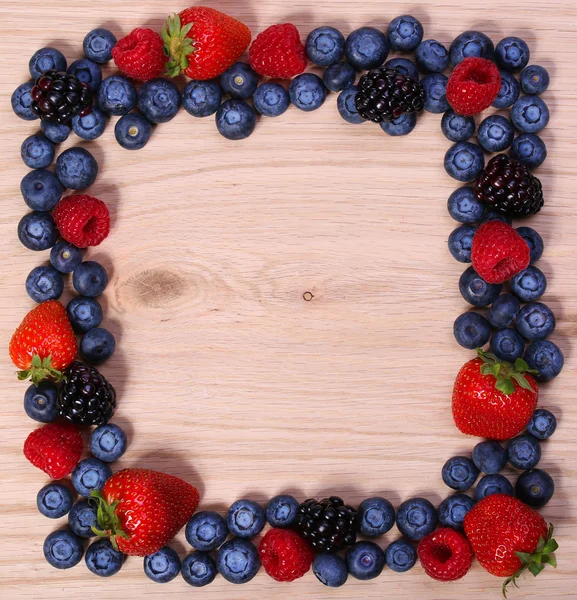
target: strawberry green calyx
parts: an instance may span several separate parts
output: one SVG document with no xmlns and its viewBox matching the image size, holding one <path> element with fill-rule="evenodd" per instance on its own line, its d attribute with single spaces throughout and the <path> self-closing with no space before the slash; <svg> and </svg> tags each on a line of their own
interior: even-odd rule
<svg viewBox="0 0 577 600">
<path fill-rule="evenodd" d="M 116 513 L 116 509 L 119 503 L 118 501 L 109 504 L 99 490 L 93 490 L 89 497 L 89 501 L 97 505 L 97 521 L 98 527 L 93 525 L 91 528 L 95 535 L 100 537 L 109 538 L 114 548 L 118 550 L 117 538 L 129 539 L 129 535 L 123 530 L 119 517 Z"/>
<path fill-rule="evenodd" d="M 189 23 L 182 28 L 179 14 L 175 14 L 171 17 L 168 17 L 167 21 L 163 26 L 161 35 L 165 44 L 164 51 L 169 59 L 167 63 L 167 75 L 171 77 L 176 77 L 189 66 L 189 57 L 195 50 L 192 39 L 186 35 L 192 30 L 193 23 Z"/>
<path fill-rule="evenodd" d="M 541 573 L 547 564 L 556 569 L 557 563 L 554 553 L 559 547 L 553 536 L 554 526 L 550 524 L 546 539 L 541 537 L 535 550 L 533 553 L 516 552 L 515 553 L 523 565 L 511 576 L 506 579 L 502 587 L 503 596 L 507 598 L 507 586 L 512 582 L 518 589 L 517 580 L 520 575 L 527 570 L 535 577 Z"/>
<path fill-rule="evenodd" d="M 525 376 L 525 374 L 537 374 L 537 371 L 530 369 L 528 365 L 523 359 L 519 358 L 513 364 L 505 361 L 501 361 L 493 354 L 478 348 L 477 351 L 478 356 L 483 362 L 481 369 L 482 375 L 492 375 L 496 378 L 495 388 L 505 394 L 510 395 L 515 392 L 515 383 L 526 390 L 535 391 Z"/>
<path fill-rule="evenodd" d="M 17 374 L 18 380 L 26 380 L 30 379 L 36 386 L 43 380 L 48 379 L 58 383 L 63 380 L 63 373 L 60 371 L 52 367 L 52 354 L 42 360 L 39 355 L 35 354 L 32 358 L 31 365 L 29 369 L 18 371 Z"/>
</svg>

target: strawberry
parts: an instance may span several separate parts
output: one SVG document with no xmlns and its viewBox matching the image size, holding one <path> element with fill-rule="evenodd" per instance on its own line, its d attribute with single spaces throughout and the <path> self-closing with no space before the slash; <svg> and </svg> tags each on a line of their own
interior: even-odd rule
<svg viewBox="0 0 577 600">
<path fill-rule="evenodd" d="M 163 26 L 162 37 L 165 43 L 165 53 L 170 57 L 166 68 L 170 77 L 176 77 L 182 72 L 191 79 L 205 80 L 217 77 L 238 60 L 250 44 L 251 34 L 247 26 L 227 15 L 212 8 L 199 6 L 186 9 L 179 14 L 168 18 L 167 23 Z"/>
<path fill-rule="evenodd" d="M 458 429 L 463 433 L 489 439 L 506 440 L 518 435 L 527 425 L 537 405 L 538 397 L 538 385 L 529 373 L 534 373 L 523 359 L 517 359 L 514 365 L 497 359 L 493 354 L 478 349 L 478 357 L 466 363 L 459 372 L 455 380 L 452 399 L 453 418 Z"/>
<path fill-rule="evenodd" d="M 473 554 L 468 540 L 462 533 L 450 528 L 439 528 L 420 540 L 418 547 L 418 556 L 425 572 L 432 578 L 439 581 L 454 581 L 463 577 L 469 570 L 472 564 Z"/>
<path fill-rule="evenodd" d="M 127 76 L 138 81 L 147 81 L 160 75 L 164 69 L 166 60 L 163 47 L 163 40 L 159 34 L 149 28 L 137 28 L 116 43 L 112 50 L 112 56 L 119 69 Z"/>
<path fill-rule="evenodd" d="M 553 525 L 548 528 L 544 519 L 539 513 L 516 498 L 503 494 L 493 494 L 478 502 L 465 516 L 464 529 L 477 559 L 483 568 L 493 575 L 507 578 L 503 585 L 503 593 L 506 597 L 506 587 L 511 582 L 517 587 L 516 579 L 526 570 L 537 576 L 547 564 L 556 567 L 556 561 L 553 554 L 559 546 L 553 538 Z"/>
<path fill-rule="evenodd" d="M 468 57 L 455 67 L 447 83 L 446 92 L 447 99 L 452 108 L 456 113 L 466 116 L 474 116 L 489 107 L 498 95 L 501 85 L 501 78 L 498 68 L 492 61 L 482 58 Z"/>
<path fill-rule="evenodd" d="M 26 315 L 22 322 L 13 335 L 9 345 L 9 354 L 15 366 L 21 369 L 18 373 L 18 379 L 22 380 L 31 379 L 36 386 L 41 380 L 49 378 L 59 382 L 62 378 L 62 371 L 75 359 L 77 352 L 77 341 L 63 305 L 55 300 L 49 300 L 40 304 Z"/>
<path fill-rule="evenodd" d="M 97 514 L 98 528 L 94 528 L 94 532 L 101 537 L 108 537 L 115 548 L 128 555 L 143 556 L 154 553 L 169 542 L 186 523 L 197 508 L 199 500 L 199 494 L 196 488 L 177 477 L 159 472 L 140 468 L 128 468 L 115 473 L 106 483 L 101 493 L 95 489 L 90 498 L 98 507 Z"/>
<path fill-rule="evenodd" d="M 254 71 L 262 75 L 275 78 L 287 79 L 296 76 L 305 70 L 307 63 L 306 50 L 302 43 L 297 29 L 293 24 L 287 23 L 269 27 L 258 35 L 251 45 L 249 53 L 250 64 Z"/>
</svg>

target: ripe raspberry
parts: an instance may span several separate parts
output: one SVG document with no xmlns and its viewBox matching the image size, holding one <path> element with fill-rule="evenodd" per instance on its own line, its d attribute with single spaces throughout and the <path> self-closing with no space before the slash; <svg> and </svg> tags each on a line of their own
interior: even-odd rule
<svg viewBox="0 0 577 600">
<path fill-rule="evenodd" d="M 292 23 L 271 26 L 257 36 L 250 47 L 249 54 L 250 64 L 253 70 L 262 75 L 275 78 L 287 79 L 296 76 L 304 71 L 307 64 L 306 52 L 297 29 Z"/>
<path fill-rule="evenodd" d="M 500 284 L 527 268 L 530 262 L 530 248 L 526 242 L 513 227 L 499 220 L 493 220 L 482 224 L 477 230 L 473 238 L 471 256 L 473 269 L 489 284 Z"/>
<path fill-rule="evenodd" d="M 147 81 L 160 75 L 164 69 L 166 58 L 163 50 L 164 42 L 159 34 L 150 29 L 144 28 L 137 28 L 125 37 L 118 41 L 112 50 L 113 59 L 120 70 L 130 78 L 140 81 Z"/>
<path fill-rule="evenodd" d="M 469 570 L 472 564 L 473 554 L 469 542 L 465 536 L 452 528 L 441 528 L 434 531 L 420 541 L 417 551 L 422 566 L 426 573 L 432 578 L 439 581 L 454 581 L 463 577 Z"/>
<path fill-rule="evenodd" d="M 497 66 L 488 59 L 469 57 L 456 66 L 448 81 L 446 89 L 446 96 L 449 103 L 456 113 L 466 116 L 472 116 L 479 113 L 489 107 L 498 95 L 501 85 L 501 78 Z"/>
<path fill-rule="evenodd" d="M 84 446 L 83 440 L 79 429 L 74 425 L 66 423 L 50 423 L 31 432 L 24 443 L 24 455 L 30 462 L 54 479 L 62 479 L 72 472 L 80 459 Z"/>
<path fill-rule="evenodd" d="M 282 582 L 294 581 L 307 573 L 311 566 L 313 558 L 313 552 L 306 542 L 295 532 L 287 529 L 273 528 L 266 533 L 259 544 L 259 554 L 261 562 L 267 574 L 277 581 Z"/>
<path fill-rule="evenodd" d="M 99 245 L 108 235 L 110 230 L 110 217 L 108 209 L 105 203 L 98 199 L 87 195 L 73 195 L 62 198 L 57 205 L 53 212 L 53 217 L 62 238 L 80 248 Z"/>
</svg>

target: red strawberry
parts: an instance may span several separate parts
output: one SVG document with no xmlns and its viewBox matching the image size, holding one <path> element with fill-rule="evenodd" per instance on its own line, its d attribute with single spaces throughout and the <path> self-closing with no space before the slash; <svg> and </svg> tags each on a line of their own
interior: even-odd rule
<svg viewBox="0 0 577 600">
<path fill-rule="evenodd" d="M 515 229 L 508 224 L 498 220 L 493 220 L 482 224 L 477 230 L 473 238 L 471 258 L 473 268 L 487 283 L 498 284 L 502 283 L 528 267 L 530 262 L 530 250 L 528 245 Z"/>
<path fill-rule="evenodd" d="M 259 556 L 266 573 L 276 581 L 287 582 L 293 581 L 305 575 L 310 569 L 314 555 L 308 544 L 295 532 L 287 529 L 273 528 L 266 533 L 259 544 Z"/>
<path fill-rule="evenodd" d="M 140 468 L 121 470 L 113 475 L 106 483 L 101 493 L 96 491 L 90 495 L 97 503 L 98 536 L 109 537 L 114 546 L 122 552 L 129 555 L 143 556 L 154 553 L 169 542 L 186 523 L 197 508 L 199 500 L 199 494 L 196 488 L 177 477 L 159 472 Z"/>
<path fill-rule="evenodd" d="M 297 28 L 291 23 L 271 26 L 259 34 L 251 45 L 249 53 L 250 64 L 254 71 L 262 75 L 275 78 L 287 79 L 295 76 L 303 72 L 307 65 L 306 50 L 302 43 Z"/>
<path fill-rule="evenodd" d="M 449 78 L 446 89 L 446 96 L 449 103 L 456 113 L 467 116 L 472 116 L 477 114 L 489 107 L 498 95 L 501 85 L 501 79 L 498 67 L 491 61 L 483 58 L 469 57 L 457 65 Z"/>
<path fill-rule="evenodd" d="M 174 78 L 182 72 L 191 79 L 206 80 L 219 76 L 240 58 L 249 45 L 251 38 L 250 30 L 242 23 L 215 9 L 199 6 L 187 9 L 168 19 L 162 30 L 162 36 L 165 43 L 165 52 L 170 57 L 167 66 L 168 74 Z"/>
<path fill-rule="evenodd" d="M 140 81 L 147 81 L 160 75 L 164 69 L 166 58 L 163 48 L 163 40 L 159 34 L 150 29 L 144 28 L 137 28 L 125 37 L 118 41 L 112 50 L 113 59 L 120 70 L 130 78 Z"/>
<path fill-rule="evenodd" d="M 523 571 L 528 570 L 536 577 L 548 564 L 556 568 L 556 562 L 553 554 L 558 548 L 557 542 L 552 538 L 553 526 L 548 527 L 542 516 L 536 511 L 519 500 L 504 494 L 493 494 L 478 502 L 465 516 L 464 529 L 477 559 L 483 568 L 493 575 L 507 578 L 503 585 L 503 592 L 506 596 L 506 586 L 512 582 L 516 585 L 516 580 Z"/>
<path fill-rule="evenodd" d="M 37 385 L 42 380 L 48 378 L 60 381 L 62 377 L 62 371 L 75 359 L 77 352 L 77 341 L 63 305 L 55 300 L 49 300 L 39 305 L 27 314 L 13 335 L 9 345 L 9 354 L 15 366 L 22 370 L 18 372 L 18 380 L 30 379 Z"/>
<path fill-rule="evenodd" d="M 499 360 L 492 354 L 486 353 L 479 349 L 478 357 L 466 363 L 459 372 L 454 384 L 452 403 L 453 418 L 458 429 L 464 434 L 498 440 L 506 440 L 518 435 L 527 425 L 537 405 L 538 399 L 538 387 L 526 362 L 518 358 L 515 365 Z"/>
<path fill-rule="evenodd" d="M 80 248 L 99 245 L 108 235 L 110 231 L 110 217 L 108 209 L 104 202 L 88 195 L 73 195 L 62 198 L 58 203 L 53 212 L 53 216 L 61 236 L 67 241 Z"/>
<path fill-rule="evenodd" d="M 61 479 L 71 473 L 79 461 L 83 451 L 84 445 L 80 430 L 74 425 L 67 423 L 50 423 L 31 432 L 25 441 L 23 451 L 26 458 L 34 465 L 54 479 Z"/>
<path fill-rule="evenodd" d="M 468 540 L 464 535 L 451 528 L 440 528 L 420 540 L 418 547 L 418 556 L 424 570 L 430 577 L 439 581 L 454 581 L 463 577 L 469 570 L 472 564 L 473 554 Z"/>
</svg>

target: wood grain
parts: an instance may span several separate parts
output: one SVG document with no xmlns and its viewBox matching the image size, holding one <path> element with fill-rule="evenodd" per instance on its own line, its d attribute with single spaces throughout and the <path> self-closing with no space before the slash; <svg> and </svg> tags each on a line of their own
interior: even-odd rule
<svg viewBox="0 0 577 600">
<path fill-rule="evenodd" d="M 448 494 L 439 474 L 444 460 L 457 453 L 469 453 L 475 441 L 457 433 L 449 411 L 452 379 L 469 355 L 452 340 L 452 322 L 466 307 L 456 288 L 462 268 L 447 253 L 447 236 L 455 225 L 446 213 L 446 199 L 456 185 L 444 172 L 441 161 L 449 144 L 439 131 L 440 115 L 423 114 L 412 136 L 390 139 L 374 125 L 351 126 L 338 118 L 334 94 L 319 111 L 307 114 L 292 109 L 276 120 L 261 119 L 255 134 L 243 143 L 229 143 L 216 133 L 213 119 L 195 120 L 182 110 L 173 122 L 157 128 L 150 144 L 138 153 L 123 151 L 114 141 L 112 123 L 100 139 L 89 145 L 102 171 L 91 191 L 109 204 L 113 220 L 112 236 L 89 255 L 108 267 L 112 279 L 105 296 L 105 323 L 119 340 L 115 358 L 102 369 L 119 390 L 117 422 L 129 431 L 130 448 L 118 467 L 138 465 L 167 470 L 199 486 L 205 508 L 223 509 L 244 495 L 262 501 L 284 490 L 301 497 L 336 493 L 355 504 L 368 495 L 383 494 L 395 503 L 422 494 L 437 503 Z M 542 388 L 541 404 L 555 411 L 561 422 L 557 434 L 544 447 L 542 466 L 556 478 L 557 494 L 542 513 L 557 525 L 559 568 L 523 584 L 511 598 L 575 598 L 577 551 L 576 417 L 577 249 L 575 141 L 577 135 L 576 6 L 569 0 L 547 2 L 447 1 L 435 4 L 327 1 L 231 0 L 212 4 L 245 21 L 255 33 L 275 22 L 293 21 L 304 34 L 320 24 L 334 24 L 346 33 L 366 23 L 383 28 L 395 15 L 410 12 L 423 20 L 426 35 L 447 44 L 464 29 L 479 28 L 496 40 L 516 33 L 530 42 L 532 61 L 549 68 L 553 82 L 544 96 L 553 115 L 544 135 L 550 156 L 539 172 L 546 192 L 546 208 L 529 222 L 542 233 L 547 248 L 540 264 L 550 283 L 544 300 L 557 312 L 558 326 L 553 337 L 566 354 L 563 376 Z M 21 456 L 22 441 L 34 425 L 22 412 L 23 384 L 16 381 L 6 352 L 1 352 L 2 408 L 0 451 L 2 538 L 0 544 L 0 587 L 6 600 L 90 597 L 155 598 L 287 598 L 334 599 L 383 598 L 434 600 L 499 598 L 499 582 L 476 566 L 465 579 L 452 585 L 433 584 L 418 567 L 403 576 L 387 570 L 374 582 L 351 581 L 338 591 L 322 587 L 311 574 L 289 586 L 274 583 L 261 571 L 252 583 L 236 588 L 219 578 L 207 589 L 191 591 L 181 579 L 161 588 L 144 577 L 140 559 L 130 559 L 113 582 L 90 577 L 83 563 L 67 573 L 54 570 L 42 560 L 42 541 L 60 522 L 49 522 L 38 514 L 33 498 L 46 479 Z M 26 170 L 19 157 L 20 142 L 38 127 L 15 118 L 9 107 L 10 94 L 27 76 L 27 60 L 35 48 L 57 45 L 71 61 L 80 56 L 83 35 L 95 26 L 108 26 L 120 36 L 143 23 L 158 29 L 168 11 L 184 9 L 186 2 L 3 0 L 0 6 L 0 160 L 2 172 L 0 227 L 2 275 L 0 289 L 0 347 L 6 348 L 12 331 L 32 304 L 24 290 L 25 275 L 48 255 L 29 252 L 18 243 L 15 227 L 25 208 L 17 186 Z M 187 550 L 182 534 L 175 544 L 183 556 Z M 379 542 L 384 546 L 397 536 L 394 530 Z"/>
</svg>

